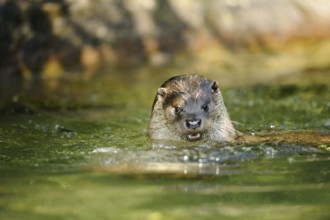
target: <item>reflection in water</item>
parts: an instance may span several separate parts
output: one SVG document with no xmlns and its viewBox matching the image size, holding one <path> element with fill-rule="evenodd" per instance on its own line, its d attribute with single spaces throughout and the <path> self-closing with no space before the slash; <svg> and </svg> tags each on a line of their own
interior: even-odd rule
<svg viewBox="0 0 330 220">
<path fill-rule="evenodd" d="M 91 151 L 90 159 L 94 160 L 92 170 L 125 173 L 162 173 L 188 175 L 216 175 L 233 174 L 242 172 L 241 164 L 250 161 L 264 159 L 286 158 L 288 163 L 294 162 L 293 156 L 299 155 L 324 154 L 323 151 L 314 147 L 307 147 L 291 145 L 273 145 L 269 144 L 247 145 L 234 145 L 220 146 L 214 143 L 205 143 L 198 145 L 192 145 L 188 146 L 181 143 L 176 145 L 163 143 L 155 143 L 146 148 L 132 150 L 113 147 L 104 147 L 96 148 Z"/>
</svg>

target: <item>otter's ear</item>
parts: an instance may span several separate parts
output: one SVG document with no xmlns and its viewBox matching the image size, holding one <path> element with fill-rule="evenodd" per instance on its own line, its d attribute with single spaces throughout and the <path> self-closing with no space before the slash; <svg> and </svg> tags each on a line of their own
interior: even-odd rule
<svg viewBox="0 0 330 220">
<path fill-rule="evenodd" d="M 211 88 L 213 92 L 218 93 L 219 91 L 219 85 L 217 81 L 213 81 L 211 84 Z"/>
<path fill-rule="evenodd" d="M 160 100 L 164 100 L 166 96 L 167 92 L 167 89 L 165 88 L 160 87 L 159 89 L 158 87 L 157 95 L 157 99 Z"/>
</svg>

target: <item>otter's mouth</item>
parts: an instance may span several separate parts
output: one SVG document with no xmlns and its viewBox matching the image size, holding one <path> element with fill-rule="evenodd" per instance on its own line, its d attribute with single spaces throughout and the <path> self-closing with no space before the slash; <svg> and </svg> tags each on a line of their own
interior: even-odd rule
<svg viewBox="0 0 330 220">
<path fill-rule="evenodd" d="M 189 141 L 193 141 L 200 140 L 202 136 L 201 133 L 189 133 L 191 134 L 187 134 L 187 138 Z"/>
</svg>

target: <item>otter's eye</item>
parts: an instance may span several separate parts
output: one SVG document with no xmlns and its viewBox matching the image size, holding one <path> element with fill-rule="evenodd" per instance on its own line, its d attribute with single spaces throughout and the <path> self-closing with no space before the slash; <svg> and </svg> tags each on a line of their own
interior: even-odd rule
<svg viewBox="0 0 330 220">
<path fill-rule="evenodd" d="M 174 109 L 174 113 L 177 115 L 180 115 L 183 110 L 183 109 L 179 107 L 175 107 Z"/>
<path fill-rule="evenodd" d="M 201 106 L 201 108 L 204 112 L 208 112 L 209 110 L 209 108 L 207 104 L 205 104 Z"/>
</svg>

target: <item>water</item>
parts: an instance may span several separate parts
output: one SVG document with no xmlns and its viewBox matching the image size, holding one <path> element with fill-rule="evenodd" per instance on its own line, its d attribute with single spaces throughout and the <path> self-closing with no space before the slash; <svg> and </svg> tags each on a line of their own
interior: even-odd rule
<svg viewBox="0 0 330 220">
<path fill-rule="evenodd" d="M 148 219 L 153 220 L 168 219 L 330 219 L 329 205 L 330 201 L 330 164 L 329 143 L 261 143 L 248 144 L 186 143 L 164 142 L 153 142 L 147 139 L 146 134 L 151 106 L 156 88 L 173 72 L 159 73 L 145 70 L 129 71 L 101 75 L 90 81 L 82 81 L 70 75 L 59 81 L 48 80 L 36 88 L 28 83 L 17 89 L 3 93 L 1 107 L 2 111 L 0 131 L 0 219 Z M 265 134 L 274 134 L 288 131 L 329 133 L 330 93 L 327 73 L 307 73 L 268 85 L 250 85 L 238 82 L 239 87 L 227 83 L 222 89 L 225 101 L 236 128 L 246 133 Z"/>
</svg>

